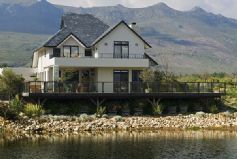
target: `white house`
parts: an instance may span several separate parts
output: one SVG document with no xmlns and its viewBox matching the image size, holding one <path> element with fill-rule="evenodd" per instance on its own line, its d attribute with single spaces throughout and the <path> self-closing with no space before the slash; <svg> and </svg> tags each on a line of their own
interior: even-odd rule
<svg viewBox="0 0 237 159">
<path fill-rule="evenodd" d="M 102 92 L 106 93 L 123 92 L 131 91 L 132 87 L 129 83 L 140 81 L 139 75 L 140 71 L 153 65 L 157 65 L 157 63 L 146 54 L 146 49 L 151 47 L 135 30 L 136 26 L 135 22 L 129 26 L 124 20 L 115 25 L 110 27 L 102 22 L 102 21 L 88 14 L 82 15 L 71 13 L 63 15 L 60 30 L 41 47 L 34 51 L 33 57 L 32 68 L 37 70 L 36 71 L 39 82 L 37 82 L 32 90 L 41 89 L 40 92 L 53 92 L 57 91 L 74 92 Z M 54 84 L 57 82 L 62 82 L 63 86 L 58 84 Z"/>
</svg>

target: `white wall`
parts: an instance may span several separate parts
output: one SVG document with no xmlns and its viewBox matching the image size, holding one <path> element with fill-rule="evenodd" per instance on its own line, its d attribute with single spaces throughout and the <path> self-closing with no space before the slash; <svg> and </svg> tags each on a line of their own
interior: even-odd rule
<svg viewBox="0 0 237 159">
<path fill-rule="evenodd" d="M 129 54 L 138 54 L 143 55 L 145 51 L 144 46 L 145 46 L 144 42 L 125 25 L 126 24 L 121 23 L 120 26 L 119 26 L 98 43 L 96 47 L 97 48 L 96 53 L 109 53 L 113 54 L 114 50 L 114 41 L 128 41 L 129 43 Z M 105 43 L 109 44 L 106 47 Z M 138 46 L 135 45 L 138 44 Z"/>
</svg>

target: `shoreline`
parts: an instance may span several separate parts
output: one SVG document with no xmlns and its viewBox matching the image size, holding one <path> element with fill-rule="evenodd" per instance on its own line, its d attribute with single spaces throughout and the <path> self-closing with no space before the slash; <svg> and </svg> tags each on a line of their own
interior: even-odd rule
<svg viewBox="0 0 237 159">
<path fill-rule="evenodd" d="M 21 119 L 14 121 L 6 120 L 0 117 L 0 133 L 5 132 L 13 134 L 66 134 L 70 133 L 75 134 L 85 132 L 105 132 L 128 131 L 155 131 L 162 130 L 167 131 L 204 130 L 232 131 L 237 131 L 237 113 L 231 113 L 227 112 L 216 114 L 211 114 L 199 112 L 195 114 L 183 115 L 171 116 L 153 117 L 149 116 L 133 117 L 123 117 L 119 116 L 109 117 L 105 114 L 103 118 L 96 118 L 95 115 L 89 115 L 83 114 L 79 116 L 54 116 L 50 115 L 44 116 L 37 118 L 29 118 L 25 117 Z"/>
</svg>

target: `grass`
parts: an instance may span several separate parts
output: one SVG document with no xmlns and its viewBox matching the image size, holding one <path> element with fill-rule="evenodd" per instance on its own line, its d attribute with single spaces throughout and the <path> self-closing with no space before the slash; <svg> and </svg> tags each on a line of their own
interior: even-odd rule
<svg viewBox="0 0 237 159">
<path fill-rule="evenodd" d="M 6 63 L 15 66 L 21 66 L 29 64 L 31 61 L 33 50 L 40 46 L 40 45 L 50 37 L 50 35 L 42 35 L 32 34 L 22 33 L 4 32 L 0 32 L 0 64 Z"/>
</svg>

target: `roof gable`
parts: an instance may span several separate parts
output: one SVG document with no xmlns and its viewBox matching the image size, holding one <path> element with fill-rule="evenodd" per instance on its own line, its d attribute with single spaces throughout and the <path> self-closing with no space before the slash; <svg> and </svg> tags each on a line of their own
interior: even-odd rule
<svg viewBox="0 0 237 159">
<path fill-rule="evenodd" d="M 124 21 L 122 21 L 117 24 L 113 26 L 112 26 L 109 28 L 100 36 L 94 41 L 92 45 L 96 45 L 98 43 L 108 35 L 112 32 L 119 26 L 122 24 L 123 24 L 132 32 L 140 39 L 149 47 L 151 48 L 150 44 L 143 39 L 138 33 L 128 26 L 128 24 Z"/>
</svg>

